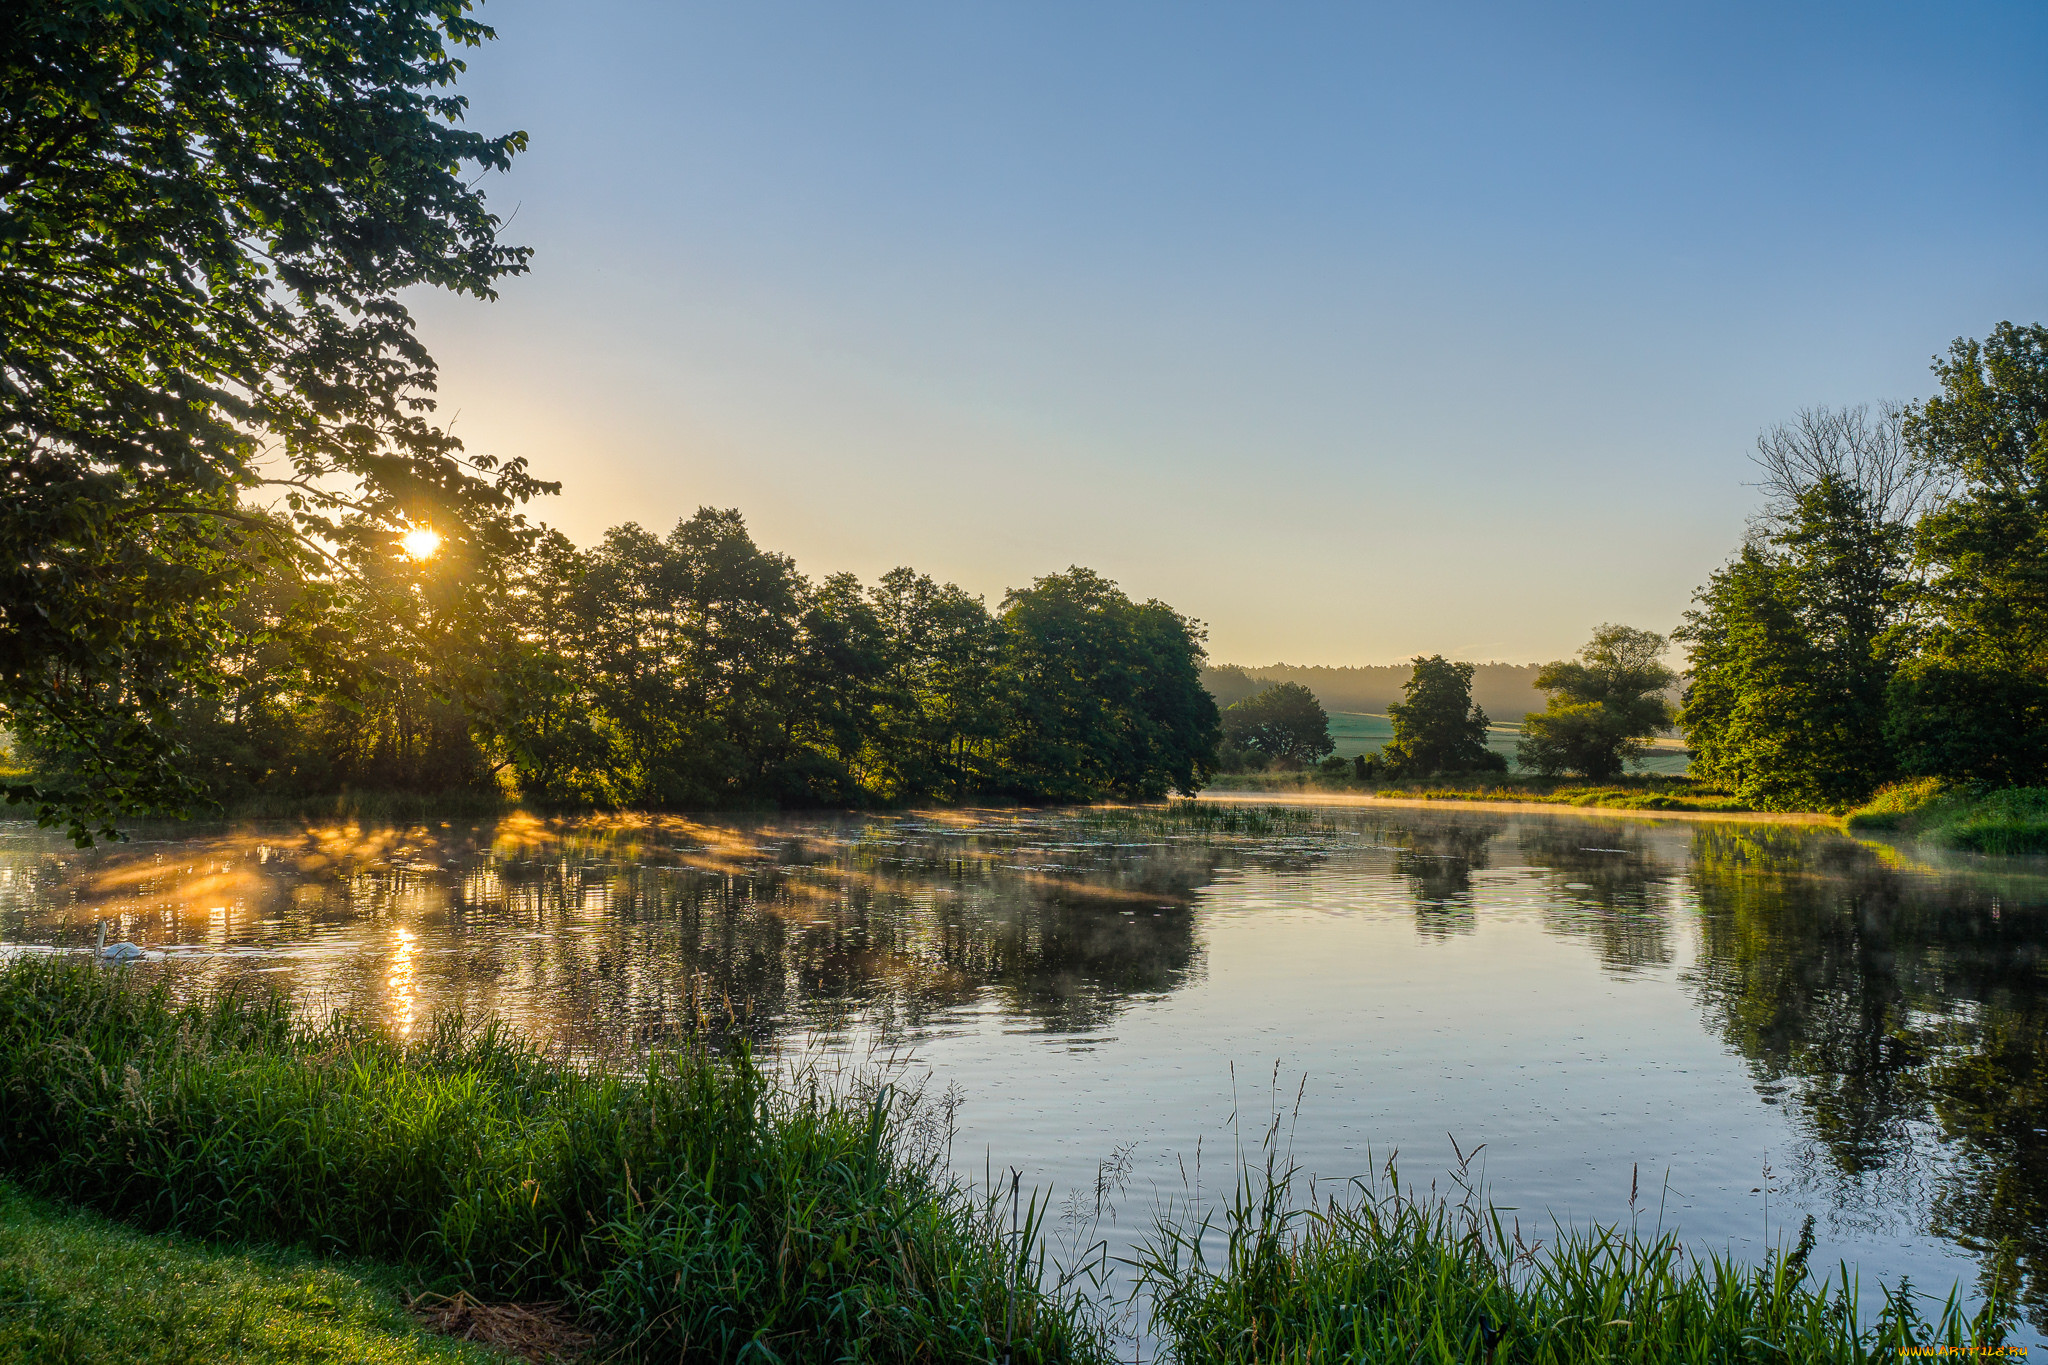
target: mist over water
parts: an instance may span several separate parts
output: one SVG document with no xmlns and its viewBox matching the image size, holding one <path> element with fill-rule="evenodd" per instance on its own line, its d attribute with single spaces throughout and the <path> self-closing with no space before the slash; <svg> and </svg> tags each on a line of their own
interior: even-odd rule
<svg viewBox="0 0 2048 1365">
<path fill-rule="evenodd" d="M 936 1098 L 957 1087 L 953 1164 L 973 1179 L 1008 1170 L 1072 1203 L 1071 1238 L 1102 1236 L 1122 1255 L 1165 1202 L 1210 1201 L 1269 1132 L 1318 1191 L 1397 1162 L 1403 1181 L 1442 1183 L 1462 1151 L 1527 1230 L 1546 1232 L 1550 1218 L 1674 1225 L 1693 1244 L 1753 1258 L 1815 1218 L 1815 1264 L 1942 1292 L 2006 1254 L 2034 1276 L 2048 1245 L 2048 1108 L 2044 1108 L 2048 879 L 2035 863 L 1940 860 L 1810 827 L 1368 807 L 1201 819 L 1149 811 L 973 811 L 879 816 L 460 822 L 406 828 L 284 825 L 148 832 L 130 844 L 82 852 L 25 824 L 0 825 L 0 939 L 22 951 L 88 947 L 98 921 L 153 953 L 130 971 L 176 971 L 189 986 L 246 975 L 286 987 L 310 1006 L 356 1008 L 405 1033 L 440 1009 L 489 1016 L 584 1054 L 633 1052 L 705 1028 L 826 1065 L 886 1064 Z M 2048 1323 L 2048 1280 L 2027 1281 L 2033 1333 Z"/>
</svg>

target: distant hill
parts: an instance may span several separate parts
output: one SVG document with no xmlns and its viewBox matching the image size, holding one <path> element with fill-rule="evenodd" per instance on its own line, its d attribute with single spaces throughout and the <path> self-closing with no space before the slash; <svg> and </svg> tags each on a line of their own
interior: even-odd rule
<svg viewBox="0 0 2048 1365">
<path fill-rule="evenodd" d="M 1400 700 L 1412 670 L 1409 665 L 1340 667 L 1277 665 L 1253 667 L 1221 665 L 1204 670 L 1203 681 L 1222 708 L 1278 682 L 1296 682 L 1309 688 L 1327 710 L 1384 714 L 1388 703 Z M 1473 697 L 1492 720 L 1513 721 L 1545 707 L 1546 697 L 1532 686 L 1542 664 L 1483 663 L 1474 668 Z"/>
</svg>

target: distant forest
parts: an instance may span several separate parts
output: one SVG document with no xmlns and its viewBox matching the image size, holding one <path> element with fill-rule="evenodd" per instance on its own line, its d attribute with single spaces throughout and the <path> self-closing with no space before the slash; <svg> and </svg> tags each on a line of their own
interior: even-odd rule
<svg viewBox="0 0 2048 1365">
<path fill-rule="evenodd" d="M 1254 667 L 1227 664 L 1206 668 L 1201 678 L 1221 709 L 1251 696 L 1276 682 L 1292 682 L 1308 687 L 1327 710 L 1386 714 L 1389 703 L 1399 703 L 1413 670 L 1409 664 L 1353 667 L 1301 666 L 1282 664 Z M 1542 664 L 1483 663 L 1475 666 L 1472 682 L 1472 700 L 1493 720 L 1513 721 L 1544 708 L 1548 697 L 1534 686 Z"/>
</svg>

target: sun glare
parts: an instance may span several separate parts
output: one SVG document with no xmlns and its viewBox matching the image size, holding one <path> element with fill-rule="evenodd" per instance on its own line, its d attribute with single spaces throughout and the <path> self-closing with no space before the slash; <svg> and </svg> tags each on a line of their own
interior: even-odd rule
<svg viewBox="0 0 2048 1365">
<path fill-rule="evenodd" d="M 432 556 L 440 546 L 442 539 L 438 533 L 426 527 L 418 527 L 407 532 L 399 539 L 400 546 L 407 555 L 416 560 L 423 560 Z"/>
</svg>

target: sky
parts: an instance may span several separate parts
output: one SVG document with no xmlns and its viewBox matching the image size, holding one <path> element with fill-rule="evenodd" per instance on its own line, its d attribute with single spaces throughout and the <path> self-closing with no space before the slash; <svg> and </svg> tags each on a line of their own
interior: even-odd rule
<svg viewBox="0 0 2048 1365">
<path fill-rule="evenodd" d="M 1214 660 L 1368 665 L 1424 653 L 1523 662 L 1571 654 L 1602 621 L 1668 631 L 1743 534 L 1757 434 L 1805 407 L 1909 400 L 1931 392 L 1930 359 L 1956 338 L 2048 315 L 2048 5 L 1241 4 L 1042 0 L 629 3 L 492 0 L 480 10 L 500 39 L 469 55 L 471 127 L 528 132 L 531 149 L 483 187 L 534 263 L 492 303 L 430 294 L 410 299 L 441 373 L 440 410 L 472 451 L 522 457 L 565 488 L 536 512 L 584 545 L 626 520 L 662 533 L 700 506 L 740 508 L 756 540 L 815 576 L 910 566 L 988 597 L 1080 563 L 1206 623 Z"/>
</svg>

